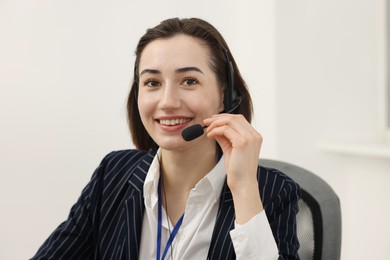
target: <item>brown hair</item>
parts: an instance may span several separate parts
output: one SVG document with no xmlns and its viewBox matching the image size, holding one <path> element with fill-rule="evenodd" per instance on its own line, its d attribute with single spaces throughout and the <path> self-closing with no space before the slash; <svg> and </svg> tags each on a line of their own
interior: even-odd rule
<svg viewBox="0 0 390 260">
<path fill-rule="evenodd" d="M 139 41 L 135 52 L 136 58 L 134 68 L 134 78 L 127 102 L 128 123 L 133 142 L 136 147 L 141 150 L 157 149 L 158 146 L 148 133 L 145 128 L 141 120 L 138 108 L 137 98 L 139 83 L 139 66 L 141 55 L 145 47 L 151 42 L 158 39 L 164 39 L 172 37 L 179 34 L 187 35 L 202 40 L 210 50 L 210 66 L 216 75 L 217 80 L 225 89 L 228 85 L 227 62 L 225 51 L 227 50 L 229 58 L 232 63 L 234 72 L 234 86 L 236 90 L 242 98 L 242 103 L 232 113 L 241 114 L 246 118 L 248 122 L 251 122 L 253 108 L 250 94 L 244 81 L 225 41 L 217 29 L 207 22 L 198 18 L 181 19 L 177 18 L 172 18 L 163 21 L 155 27 L 148 29 Z"/>
</svg>

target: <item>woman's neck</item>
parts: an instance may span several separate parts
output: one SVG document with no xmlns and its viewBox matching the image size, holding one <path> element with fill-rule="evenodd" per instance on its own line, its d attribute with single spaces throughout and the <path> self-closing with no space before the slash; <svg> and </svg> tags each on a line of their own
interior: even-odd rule
<svg viewBox="0 0 390 260">
<path fill-rule="evenodd" d="M 213 169 L 218 159 L 218 150 L 216 144 L 213 149 L 204 149 L 200 151 L 193 149 L 189 151 L 170 151 L 162 149 L 161 154 L 161 174 L 163 174 L 165 188 L 168 190 L 179 194 L 184 193 L 189 193 L 192 188 L 209 172 Z"/>
</svg>

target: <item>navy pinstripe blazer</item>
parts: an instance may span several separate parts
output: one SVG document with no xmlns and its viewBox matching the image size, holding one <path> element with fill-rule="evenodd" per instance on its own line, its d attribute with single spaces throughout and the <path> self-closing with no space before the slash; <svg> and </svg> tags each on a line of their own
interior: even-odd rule
<svg viewBox="0 0 390 260">
<path fill-rule="evenodd" d="M 76 203 L 71 209 L 68 219 L 55 230 L 44 243 L 32 259 L 36 260 L 49 259 L 63 259 L 67 260 L 76 259 L 108 259 L 112 260 L 127 259 L 138 259 L 144 209 L 143 194 L 143 185 L 147 172 L 156 152 L 142 152 L 135 150 L 124 150 L 110 153 L 102 161 Z M 258 172 L 259 188 L 264 207 L 279 250 L 280 259 L 299 259 L 297 253 L 299 244 L 296 234 L 296 222 L 295 217 L 298 211 L 297 203 L 300 197 L 300 188 L 296 183 L 279 171 L 267 168 L 259 167 Z M 209 259 L 235 259 L 235 255 L 229 232 L 234 226 L 235 215 L 232 196 L 228 187 L 225 183 L 221 196 L 221 201 L 209 250 Z M 152 241 L 151 246 L 155 245 Z"/>
</svg>

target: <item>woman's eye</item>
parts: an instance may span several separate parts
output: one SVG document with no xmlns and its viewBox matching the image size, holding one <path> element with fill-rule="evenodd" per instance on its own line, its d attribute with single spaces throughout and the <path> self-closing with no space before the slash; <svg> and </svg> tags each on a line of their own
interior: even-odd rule
<svg viewBox="0 0 390 260">
<path fill-rule="evenodd" d="M 160 85 L 158 81 L 152 80 L 148 80 L 144 82 L 144 85 L 150 87 L 156 87 Z"/>
<path fill-rule="evenodd" d="M 196 79 L 192 78 L 188 78 L 183 81 L 183 85 L 188 86 L 190 86 L 198 84 L 198 81 Z"/>
</svg>

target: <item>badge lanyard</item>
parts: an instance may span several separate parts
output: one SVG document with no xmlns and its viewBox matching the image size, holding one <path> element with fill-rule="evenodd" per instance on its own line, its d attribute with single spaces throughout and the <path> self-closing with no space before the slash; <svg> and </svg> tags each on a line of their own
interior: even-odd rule
<svg viewBox="0 0 390 260">
<path fill-rule="evenodd" d="M 166 245 L 162 256 L 161 259 L 160 259 L 161 245 L 162 222 L 162 204 L 161 187 L 160 182 L 159 180 L 158 187 L 158 219 L 157 240 L 157 245 L 156 260 L 161 260 L 163 260 L 165 257 L 183 221 L 184 215 L 185 214 L 182 215 L 174 227 L 171 234 L 170 235 Z M 168 218 L 167 221 L 169 221 Z"/>
</svg>

